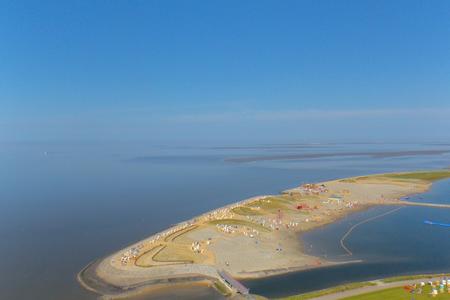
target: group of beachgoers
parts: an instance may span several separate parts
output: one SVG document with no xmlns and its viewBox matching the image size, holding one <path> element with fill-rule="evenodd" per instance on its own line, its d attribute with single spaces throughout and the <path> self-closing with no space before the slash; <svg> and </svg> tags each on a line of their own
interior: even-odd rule
<svg viewBox="0 0 450 300">
<path fill-rule="evenodd" d="M 431 288 L 431 292 L 429 293 L 432 297 L 436 297 L 437 295 L 442 294 L 446 292 L 450 294 L 450 279 L 444 278 L 442 280 L 432 281 L 428 281 L 428 284 Z M 413 294 L 422 294 L 424 288 L 427 284 L 423 281 L 418 284 L 415 284 L 404 286 L 404 289 L 409 292 Z"/>
</svg>

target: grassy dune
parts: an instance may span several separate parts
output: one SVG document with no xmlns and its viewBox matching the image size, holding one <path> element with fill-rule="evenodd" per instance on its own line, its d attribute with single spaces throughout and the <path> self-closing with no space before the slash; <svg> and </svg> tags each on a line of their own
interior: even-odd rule
<svg viewBox="0 0 450 300">
<path fill-rule="evenodd" d="M 387 179 L 387 180 L 391 179 L 400 180 L 420 180 L 429 182 L 433 182 L 439 180 L 450 178 L 450 169 L 443 169 L 445 170 L 429 171 L 421 171 L 409 172 L 395 173 L 379 174 L 364 176 L 345 178 L 338 181 L 342 181 L 340 182 L 355 183 L 360 181 L 369 180 L 374 178 L 381 179 Z"/>
<path fill-rule="evenodd" d="M 271 198 L 267 198 L 255 201 L 247 205 L 250 207 L 259 207 L 264 210 L 269 211 L 277 210 L 286 208 L 286 207 L 285 203 L 281 201 L 274 197 L 269 197 Z"/>
<path fill-rule="evenodd" d="M 429 171 L 406 173 L 389 174 L 383 175 L 384 177 L 396 179 L 411 179 L 420 180 L 431 181 L 431 182 L 443 179 L 450 178 L 450 170 L 444 170 L 440 171 Z"/>
<path fill-rule="evenodd" d="M 240 206 L 242 207 L 236 207 L 232 209 L 232 212 L 236 214 L 245 216 L 249 215 L 263 215 L 263 213 L 255 209 L 250 208 L 252 207 Z"/>
<path fill-rule="evenodd" d="M 201 255 L 197 255 L 191 251 L 189 245 L 184 245 L 170 244 L 159 251 L 153 255 L 152 259 L 157 262 L 164 262 L 187 263 L 191 263 L 195 262 L 199 260 L 201 261 L 203 257 Z"/>
<path fill-rule="evenodd" d="M 309 195 L 291 194 L 285 193 L 280 195 L 268 196 L 262 199 L 257 200 L 242 206 L 236 207 L 232 209 L 232 212 L 238 215 L 245 216 L 272 214 L 276 213 L 280 210 L 287 211 L 290 209 L 295 209 L 297 204 L 303 201 L 316 201 L 320 199 L 320 197 L 313 195 Z"/>
</svg>

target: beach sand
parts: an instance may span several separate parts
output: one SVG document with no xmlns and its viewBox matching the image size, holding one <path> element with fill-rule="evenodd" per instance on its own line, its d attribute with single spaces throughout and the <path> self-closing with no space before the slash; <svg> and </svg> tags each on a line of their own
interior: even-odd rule
<svg viewBox="0 0 450 300">
<path fill-rule="evenodd" d="M 300 186 L 286 191 L 279 195 L 268 195 L 255 197 L 214 210 L 177 225 L 128 247 L 90 265 L 78 274 L 78 279 L 86 288 L 111 298 L 152 286 L 209 281 L 218 284 L 224 284 L 227 293 L 235 294 L 236 290 L 227 286 L 219 272 L 224 270 L 236 278 L 258 278 L 283 273 L 332 265 L 336 263 L 305 254 L 299 237 L 302 233 L 333 222 L 354 212 L 363 210 L 376 205 L 403 205 L 402 197 L 425 192 L 432 184 L 431 180 L 416 179 L 408 173 L 406 177 L 385 174 L 342 179 Z"/>
</svg>

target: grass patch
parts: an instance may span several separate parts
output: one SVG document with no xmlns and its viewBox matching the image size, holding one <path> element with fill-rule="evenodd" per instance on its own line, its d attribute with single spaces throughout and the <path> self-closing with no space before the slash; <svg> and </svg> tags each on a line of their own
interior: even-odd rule
<svg viewBox="0 0 450 300">
<path fill-rule="evenodd" d="M 339 182 L 350 183 L 355 183 L 359 181 L 360 180 L 365 180 L 371 178 L 368 176 L 360 176 L 356 177 L 353 177 L 341 179 L 340 178 Z"/>
<path fill-rule="evenodd" d="M 397 300 L 407 300 L 411 299 L 411 294 L 407 292 L 401 287 L 397 287 L 395 288 L 391 288 L 375 292 L 368 293 L 360 295 L 344 298 L 341 300 L 378 300 L 382 299 Z M 450 294 L 447 293 L 447 291 L 432 298 L 430 294 L 431 290 L 431 286 L 426 286 L 421 294 L 415 294 L 413 299 L 420 300 L 430 299 L 443 300 L 450 300 Z"/>
<path fill-rule="evenodd" d="M 397 276 L 384 279 L 380 280 L 385 283 L 389 283 L 394 282 L 407 280 L 424 279 L 429 279 L 439 277 L 449 277 L 450 275 L 450 274 L 429 274 L 425 275 L 421 274 L 423 275 L 411 275 Z"/>
<path fill-rule="evenodd" d="M 264 214 L 255 209 L 250 208 L 252 207 L 243 206 L 239 206 L 241 207 L 236 207 L 232 209 L 232 212 L 236 214 L 245 216 L 250 215 L 260 215 Z"/>
<path fill-rule="evenodd" d="M 152 260 L 156 262 L 184 263 L 188 263 L 201 262 L 203 256 L 199 254 L 195 254 L 190 248 L 189 246 L 184 245 L 170 244 L 157 251 L 152 257 Z"/>
<path fill-rule="evenodd" d="M 429 181 L 435 181 L 443 179 L 450 178 L 450 170 L 444 170 L 442 171 L 426 171 L 416 172 L 406 173 L 386 174 L 382 176 L 384 177 L 396 179 L 411 179 Z"/>
<path fill-rule="evenodd" d="M 306 300 L 337 293 L 355 289 L 370 286 L 375 286 L 376 282 L 367 281 L 363 282 L 359 282 L 346 284 L 326 289 L 303 294 L 295 295 L 279 299 L 281 300 Z M 341 300 L 378 300 L 382 299 L 397 300 L 410 300 L 410 294 L 406 293 L 402 287 L 396 287 L 375 292 L 344 298 Z M 450 274 L 427 274 L 425 275 L 413 275 L 399 276 L 383 279 L 382 282 L 389 283 L 407 280 L 423 280 L 440 277 L 449 277 Z M 429 299 L 432 297 L 428 294 L 432 291 L 430 286 L 426 286 L 421 295 L 416 295 L 416 300 Z M 432 299 L 445 300 L 450 300 L 450 293 L 449 295 L 446 289 L 444 294 L 442 294 Z"/>
<path fill-rule="evenodd" d="M 291 204 L 290 200 L 289 202 L 288 202 L 280 197 L 269 197 L 252 202 L 246 205 L 249 207 L 259 207 L 263 210 L 270 211 L 281 209 L 285 209 L 286 208 L 286 204 Z"/>
<path fill-rule="evenodd" d="M 373 286 L 377 284 L 370 282 L 355 282 L 357 283 L 352 283 L 341 285 L 334 287 L 326 289 L 308 293 L 291 296 L 283 298 L 280 299 L 284 300 L 304 300 L 316 298 L 318 297 L 336 293 L 368 286 Z"/>
<path fill-rule="evenodd" d="M 259 224 L 244 220 L 236 219 L 222 219 L 220 220 L 213 220 L 208 222 L 209 224 L 218 225 L 216 224 L 231 225 L 244 226 L 255 229 L 261 231 L 268 232 L 272 231 L 270 229 L 263 226 Z"/>
<path fill-rule="evenodd" d="M 282 195 L 278 196 L 273 196 L 265 199 L 270 199 L 274 201 L 277 201 L 284 204 L 290 205 L 294 202 L 299 200 L 302 198 L 299 196 L 292 195 L 294 196 L 286 195 Z"/>
<path fill-rule="evenodd" d="M 407 172 L 402 173 L 380 174 L 376 174 L 372 175 L 355 177 L 340 179 L 339 182 L 355 183 L 361 180 L 370 180 L 371 178 L 376 179 L 386 179 L 409 180 L 420 180 L 427 181 L 431 182 L 448 178 L 450 178 L 450 169 L 448 170 L 425 171 Z"/>
<path fill-rule="evenodd" d="M 216 290 L 224 296 L 230 296 L 231 294 L 230 290 L 224 283 L 219 281 L 215 281 L 213 285 Z"/>
<path fill-rule="evenodd" d="M 284 194 L 280 195 L 267 197 L 263 199 L 256 200 L 243 206 L 235 207 L 231 211 L 239 215 L 245 216 L 258 215 L 263 215 L 266 213 L 274 213 L 280 210 L 294 210 L 297 204 L 303 201 L 316 201 L 320 199 L 320 197 L 315 195 L 305 195 L 307 196 L 293 195 Z"/>
<path fill-rule="evenodd" d="M 320 197 L 315 195 L 306 195 L 299 199 L 299 201 L 303 200 L 308 201 L 315 201 L 320 200 Z"/>
<path fill-rule="evenodd" d="M 339 182 L 350 183 L 356 183 L 357 181 L 357 180 L 353 178 L 349 178 L 347 179 L 343 179 L 339 180 Z"/>
<path fill-rule="evenodd" d="M 151 266 L 153 261 L 152 259 L 153 255 L 163 249 L 166 246 L 160 245 L 158 245 L 154 247 L 145 252 L 136 259 L 135 264 L 136 266 L 143 267 L 147 267 Z"/>
<path fill-rule="evenodd" d="M 243 206 L 236 207 L 231 210 L 238 215 L 246 216 L 255 215 L 263 215 L 266 213 L 273 213 L 279 210 L 285 210 L 294 209 L 297 204 L 303 201 L 316 201 L 320 199 L 320 196 L 310 195 L 304 196 L 283 194 L 281 195 L 267 197 L 263 199 L 256 200 Z"/>
</svg>

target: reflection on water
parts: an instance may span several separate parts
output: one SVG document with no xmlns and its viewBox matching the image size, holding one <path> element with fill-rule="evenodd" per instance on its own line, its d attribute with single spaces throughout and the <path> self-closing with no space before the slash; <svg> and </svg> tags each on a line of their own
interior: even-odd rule
<svg viewBox="0 0 450 300">
<path fill-rule="evenodd" d="M 0 183 L 0 239 L 0 299 L 64 299 L 73 300 L 97 298 L 80 288 L 75 279 L 76 273 L 88 263 L 171 225 L 212 209 L 255 195 L 277 193 L 300 183 L 381 172 L 445 167 L 449 166 L 450 154 L 418 155 L 406 157 L 318 157 L 305 160 L 259 161 L 239 164 L 226 162 L 227 158 L 264 155 L 346 152 L 392 152 L 396 151 L 449 150 L 449 145 L 330 144 L 286 145 L 247 145 L 243 147 L 215 147 L 220 145 L 188 146 L 178 147 L 149 145 L 144 143 L 112 143 L 96 144 L 84 143 L 8 144 L 2 143 L 0 149 Z M 340 280 L 353 280 L 359 276 L 411 270 L 435 269 L 439 266 L 448 267 L 439 260 L 448 258 L 445 251 L 434 245 L 448 245 L 441 239 L 448 238 L 446 230 L 422 226 L 421 221 L 426 219 L 450 222 L 444 211 L 426 208 L 405 208 L 395 214 L 364 226 L 354 232 L 347 242 L 354 252 L 363 257 L 380 258 L 378 263 L 366 268 L 362 265 L 340 266 L 332 273 L 316 270 L 311 273 L 289 275 L 285 281 L 276 278 L 251 284 L 254 292 L 263 291 L 265 283 L 274 291 L 292 292 L 310 287 L 330 285 Z M 316 252 L 327 250 L 329 255 L 338 254 L 340 250 L 334 248 L 341 229 L 348 228 L 345 222 L 352 222 L 351 218 L 322 231 L 310 239 Z M 398 264 L 382 265 L 392 259 Z M 359 234 L 361 229 L 369 234 Z"/>
</svg>

